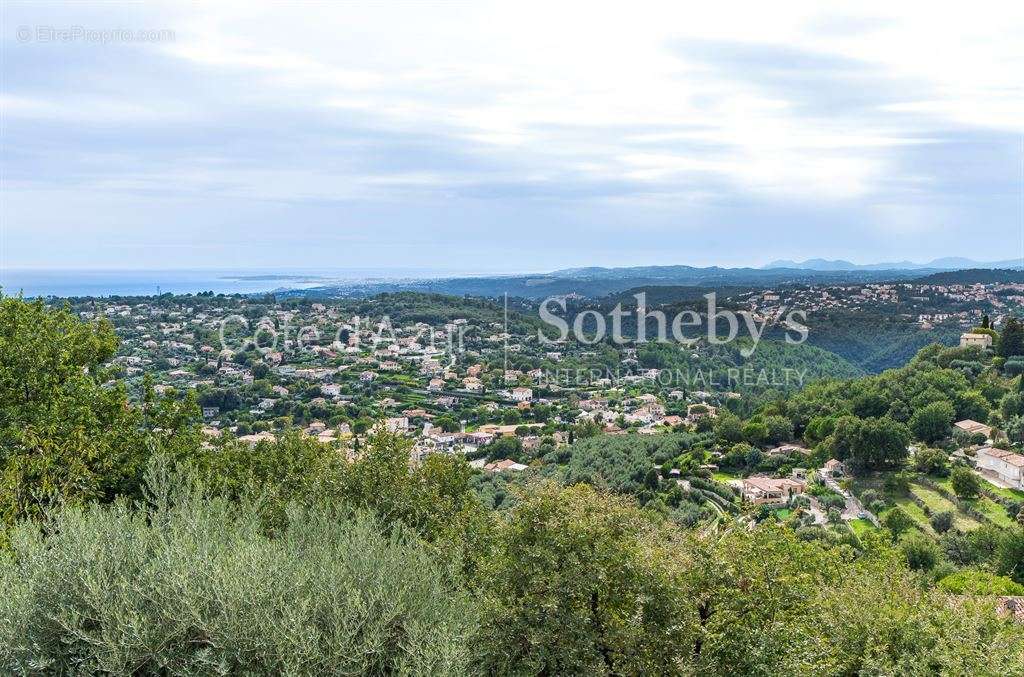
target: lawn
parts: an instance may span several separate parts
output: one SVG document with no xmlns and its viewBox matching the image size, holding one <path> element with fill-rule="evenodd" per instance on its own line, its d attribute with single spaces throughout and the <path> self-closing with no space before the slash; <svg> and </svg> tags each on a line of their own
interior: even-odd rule
<svg viewBox="0 0 1024 677">
<path fill-rule="evenodd" d="M 740 479 L 740 476 L 730 473 L 721 471 L 717 471 L 712 474 L 713 480 L 724 484 L 728 484 L 732 480 Z"/>
<path fill-rule="evenodd" d="M 860 518 L 849 521 L 848 523 L 852 530 L 858 537 L 867 532 L 875 529 L 874 525 L 867 519 L 858 519 Z"/>
<path fill-rule="evenodd" d="M 984 482 L 983 487 L 987 490 L 999 496 L 1013 500 L 1024 500 L 1024 492 L 1017 490 L 1000 487 L 991 483 L 983 476 L 978 475 Z M 952 486 L 951 480 L 948 477 L 935 480 L 935 484 L 941 487 L 945 490 L 951 493 L 955 493 Z"/>
<path fill-rule="evenodd" d="M 899 498 L 895 502 L 915 523 L 917 527 L 929 535 L 934 537 L 936 534 L 930 524 L 928 516 L 924 513 L 923 509 L 909 498 Z M 879 515 L 880 520 L 883 515 Z"/>
<path fill-rule="evenodd" d="M 955 504 L 937 492 L 922 485 L 911 484 L 911 492 L 927 506 L 933 515 L 940 512 L 952 512 L 954 517 L 954 527 L 961 531 L 967 531 L 979 528 L 981 525 L 975 520 L 959 512 Z"/>
<path fill-rule="evenodd" d="M 986 497 L 970 502 L 973 507 L 988 518 L 994 524 L 1000 527 L 1006 528 L 1014 526 L 1015 522 L 1007 514 L 1005 509 L 999 504 Z"/>
<path fill-rule="evenodd" d="M 932 513 L 949 511 L 954 512 L 957 510 L 956 505 L 937 492 L 922 485 L 916 484 L 911 484 L 911 492 L 925 503 L 932 512 Z"/>
<path fill-rule="evenodd" d="M 995 494 L 999 496 L 1013 500 L 1024 500 L 1024 491 L 997 486 L 987 481 L 986 477 L 982 476 L 981 477 L 985 482 L 985 488 Z"/>
<path fill-rule="evenodd" d="M 780 508 L 775 511 L 777 518 L 781 521 L 786 519 L 792 514 L 792 510 L 788 508 Z"/>
</svg>

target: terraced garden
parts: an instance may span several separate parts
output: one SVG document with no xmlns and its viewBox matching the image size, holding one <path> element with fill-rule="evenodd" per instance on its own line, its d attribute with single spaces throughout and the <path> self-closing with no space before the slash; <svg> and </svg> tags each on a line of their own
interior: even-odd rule
<svg viewBox="0 0 1024 677">
<path fill-rule="evenodd" d="M 901 508 L 914 522 L 917 527 L 925 533 L 933 537 L 937 537 L 936 533 L 930 524 L 929 518 L 924 512 L 922 508 L 910 498 L 905 497 L 896 500 L 895 504 Z M 884 519 L 884 515 L 889 511 L 885 510 L 878 518 Z"/>
<path fill-rule="evenodd" d="M 1014 526 L 1014 521 L 1008 515 L 1003 506 L 986 497 L 974 501 L 969 501 L 970 505 L 988 518 L 994 525 L 1004 528 L 1008 528 Z"/>
<path fill-rule="evenodd" d="M 967 531 L 979 528 L 981 523 L 959 511 L 954 503 L 934 490 L 919 484 L 911 484 L 911 493 L 925 504 L 933 515 L 942 512 L 953 512 L 954 528 L 963 531 Z"/>
</svg>

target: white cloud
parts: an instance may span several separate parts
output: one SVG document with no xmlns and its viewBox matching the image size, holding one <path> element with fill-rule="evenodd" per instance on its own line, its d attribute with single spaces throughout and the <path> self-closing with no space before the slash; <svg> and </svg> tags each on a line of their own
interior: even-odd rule
<svg viewBox="0 0 1024 677">
<path fill-rule="evenodd" d="M 103 131 L 90 143 L 65 149 L 74 158 L 90 155 L 69 175 L 18 166 L 17 186 L 42 187 L 72 184 L 95 191 L 203 195 L 270 200 L 389 200 L 458 194 L 563 197 L 572 209 L 578 199 L 647 206 L 667 223 L 671 205 L 754 201 L 813 209 L 825 204 L 841 209 L 893 205 L 896 190 L 917 201 L 961 178 L 946 166 L 908 163 L 907 155 L 941 143 L 955 132 L 1005 135 L 1024 131 L 1024 5 L 1018 2 L 944 7 L 922 2 L 774 3 L 544 3 L 199 3 L 60 5 L 50 9 L 47 23 L 173 29 L 174 41 L 133 47 L 120 62 L 94 50 L 95 62 L 56 61 L 66 45 L 30 45 L 17 55 L 40 54 L 37 75 L 8 85 L 0 103 L 7 119 L 28 126 L 45 121 Z M 923 211 L 913 206 L 871 208 L 873 219 L 917 235 L 940 221 L 942 204 Z M 157 145 L 124 162 L 125 148 L 104 148 L 116 127 Z M 42 21 L 28 4 L 3 8 L 7 25 Z M 155 81 L 147 81 L 146 58 L 158 69 Z M 31 58 L 26 55 L 21 73 L 31 73 Z M 167 141 L 188 136 L 180 150 Z"/>
</svg>

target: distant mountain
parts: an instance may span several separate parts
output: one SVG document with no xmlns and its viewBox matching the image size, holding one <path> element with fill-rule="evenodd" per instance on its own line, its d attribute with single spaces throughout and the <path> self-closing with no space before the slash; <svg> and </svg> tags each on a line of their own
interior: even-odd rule
<svg viewBox="0 0 1024 677">
<path fill-rule="evenodd" d="M 1020 268 L 1022 263 L 1020 259 L 991 262 L 979 262 L 961 257 L 944 257 L 925 263 L 917 263 L 909 261 L 887 262 L 872 264 L 856 264 L 843 260 L 809 259 L 803 262 L 797 262 L 790 260 L 775 260 L 762 268 L 769 270 L 778 269 L 825 271 L 894 270 L 944 271 L 966 269 L 997 269 Z"/>
<path fill-rule="evenodd" d="M 713 267 L 701 268 L 680 265 L 621 268 L 590 267 L 559 270 L 547 274 L 425 279 L 397 281 L 367 281 L 356 283 L 342 283 L 291 291 L 283 295 L 311 297 L 368 296 L 386 292 L 407 291 L 488 297 L 510 296 L 533 299 L 572 294 L 593 298 L 621 292 L 632 288 L 652 286 L 728 287 L 826 283 L 849 284 L 902 280 L 921 275 L 921 271 L 897 270 L 842 270 L 731 268 Z"/>
</svg>

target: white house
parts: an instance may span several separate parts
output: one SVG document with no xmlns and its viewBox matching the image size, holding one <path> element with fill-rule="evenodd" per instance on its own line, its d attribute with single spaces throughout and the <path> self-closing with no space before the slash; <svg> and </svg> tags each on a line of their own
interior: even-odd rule
<svg viewBox="0 0 1024 677">
<path fill-rule="evenodd" d="M 511 395 L 512 400 L 518 402 L 528 402 L 532 400 L 533 396 L 533 392 L 531 388 L 523 387 L 512 388 Z"/>
<path fill-rule="evenodd" d="M 1008 485 L 1015 488 L 1024 488 L 1024 456 L 1016 453 L 992 447 L 984 447 L 976 452 L 975 458 L 977 468 L 984 474 L 991 474 Z"/>
</svg>

